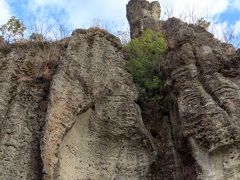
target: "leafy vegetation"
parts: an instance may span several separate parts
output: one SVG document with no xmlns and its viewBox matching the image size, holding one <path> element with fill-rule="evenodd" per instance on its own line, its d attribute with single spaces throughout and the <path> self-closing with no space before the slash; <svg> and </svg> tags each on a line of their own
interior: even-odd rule
<svg viewBox="0 0 240 180">
<path fill-rule="evenodd" d="M 6 41 L 7 42 L 15 42 L 23 39 L 24 35 L 24 30 L 25 32 L 26 28 L 22 22 L 14 16 L 12 16 L 8 21 L 8 22 L 0 27 L 0 37 Z"/>
<path fill-rule="evenodd" d="M 167 93 L 164 89 L 164 83 L 165 81 L 163 75 L 164 59 L 166 48 L 166 43 L 164 37 L 161 33 L 150 31 L 152 30 L 147 30 L 143 32 L 141 37 L 134 39 L 126 45 L 129 61 L 127 68 L 133 76 L 133 80 L 137 85 L 140 92 L 140 100 L 147 101 L 154 101 L 158 103 L 162 112 L 166 112 L 168 109 L 168 99 L 169 97 Z"/>
</svg>

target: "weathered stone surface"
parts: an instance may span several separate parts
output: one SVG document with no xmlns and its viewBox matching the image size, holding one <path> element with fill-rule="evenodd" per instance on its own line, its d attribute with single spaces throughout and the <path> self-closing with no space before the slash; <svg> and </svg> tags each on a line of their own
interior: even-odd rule
<svg viewBox="0 0 240 180">
<path fill-rule="evenodd" d="M 0 104 L 0 166 L 0 179 L 6 180 L 27 179 L 40 179 L 42 173 L 41 166 L 42 168 L 40 149 L 40 140 L 42 133 L 42 129 L 45 123 L 45 116 L 46 116 L 48 92 L 51 80 L 59 61 L 59 57 L 60 53 L 55 46 L 47 44 L 42 47 L 34 44 L 30 44 L 26 46 L 18 46 L 7 49 L 1 49 L 0 52 Z"/>
<path fill-rule="evenodd" d="M 240 180 L 240 53 L 232 45 L 221 43 L 203 28 L 195 25 L 188 25 L 175 18 L 159 22 L 160 6 L 157 2 L 150 3 L 144 0 L 131 0 L 127 6 L 132 38 L 139 36 L 143 30 L 149 28 L 163 33 L 167 40 L 167 46 L 166 65 L 164 69 L 164 75 L 167 79 L 165 85 L 173 98 L 173 103 L 169 113 L 160 114 L 158 105 L 150 102 L 144 102 L 140 103 L 142 109 L 143 123 L 140 108 L 135 102 L 139 96 L 130 74 L 124 68 L 126 62 L 122 56 L 120 43 L 117 38 L 101 29 L 76 30 L 69 39 L 52 43 L 31 43 L 0 46 L 0 180 L 28 179 L 63 180 L 76 179 L 130 179 L 193 180 L 197 179 L 206 180 Z"/>
<path fill-rule="evenodd" d="M 145 179 L 148 174 L 148 170 L 154 159 L 155 148 L 150 135 L 144 127 L 141 120 L 141 116 L 139 108 L 134 102 L 137 97 L 137 93 L 131 77 L 123 68 L 125 63 L 117 49 L 113 44 L 119 44 L 118 40 L 109 34 L 87 31 L 78 30 L 73 33 L 62 65 L 54 77 L 50 91 L 50 104 L 47 115 L 46 122 L 47 120 L 42 147 L 42 153 L 45 176 L 45 179 Z"/>
<path fill-rule="evenodd" d="M 165 36 L 167 40 L 168 50 L 166 58 L 165 76 L 167 77 L 166 85 L 168 85 L 175 102 L 169 115 L 169 120 L 159 117 L 158 121 L 165 121 L 165 123 L 158 122 L 158 126 L 150 128 L 159 144 L 158 148 L 160 153 L 158 160 L 154 168 L 162 172 L 155 178 L 168 179 L 178 179 L 235 180 L 240 179 L 240 151 L 239 147 L 240 133 L 240 57 L 232 45 L 222 43 L 214 38 L 212 34 L 208 33 L 205 29 L 195 25 L 188 25 L 173 17 L 165 22 L 150 18 L 146 21 L 140 14 L 139 17 L 133 17 L 141 22 L 141 26 L 138 26 L 130 21 L 132 37 L 138 37 L 144 29 L 149 29 L 162 32 Z M 135 7 L 141 7 L 141 3 L 131 0 L 128 4 L 135 3 Z M 167 161 L 166 157 L 174 161 Z M 128 12 L 129 15 L 135 12 Z M 128 11 L 133 11 L 129 7 Z M 167 121 L 169 127 L 167 131 Z M 143 112 L 147 111 L 143 108 Z"/>
<path fill-rule="evenodd" d="M 172 18 L 165 26 L 168 32 L 175 32 L 167 35 L 172 44 L 167 57 L 167 65 L 166 70 L 169 74 L 170 81 L 172 82 L 172 88 L 176 97 L 177 111 L 181 124 L 183 136 L 188 139 L 193 151 L 193 155 L 201 169 L 202 173 L 199 176 L 203 179 L 238 179 L 240 176 L 240 161 L 235 158 L 226 162 L 225 157 L 233 156 L 239 157 L 240 150 L 238 146 L 240 139 L 240 125 L 239 121 L 240 117 L 240 103 L 239 68 L 240 63 L 239 58 L 233 58 L 237 56 L 233 47 L 222 43 L 212 37 L 205 29 L 195 26 L 190 26 Z"/>
<path fill-rule="evenodd" d="M 145 0 L 131 0 L 127 5 L 127 18 L 129 22 L 130 26 L 131 34 L 131 38 L 134 38 L 138 36 L 143 31 L 144 27 L 148 27 L 147 23 L 151 23 L 153 21 L 157 22 L 159 20 L 160 16 L 161 8 L 160 10 L 160 5 L 158 1 L 149 2 Z"/>
<path fill-rule="evenodd" d="M 120 51 L 120 42 L 116 37 L 100 29 L 80 30 L 75 30 L 70 39 L 63 42 L 57 42 L 52 44 L 32 43 L 1 49 L 0 60 L 1 75 L 0 88 L 0 120 L 1 124 L 0 131 L 0 179 L 8 180 L 23 179 L 41 179 L 52 180 L 59 179 L 63 180 L 76 179 L 146 179 L 150 176 L 149 171 L 155 159 L 156 149 L 153 139 L 142 123 L 140 108 L 135 102 L 138 96 L 135 85 L 133 84 L 131 75 L 124 70 L 125 62 Z"/>
</svg>

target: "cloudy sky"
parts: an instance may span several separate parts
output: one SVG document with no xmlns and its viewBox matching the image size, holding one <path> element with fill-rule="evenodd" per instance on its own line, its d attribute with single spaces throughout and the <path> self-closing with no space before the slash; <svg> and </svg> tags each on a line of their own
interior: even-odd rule
<svg viewBox="0 0 240 180">
<path fill-rule="evenodd" d="M 129 0 L 0 0 L 0 24 L 4 23 L 13 15 L 19 17 L 28 27 L 35 18 L 40 19 L 43 23 L 52 22 L 57 20 L 66 25 L 72 29 L 79 27 L 86 28 L 98 22 L 99 18 L 110 30 L 114 31 L 124 29 L 128 27 L 125 14 L 125 7 L 128 1 Z M 162 8 L 161 17 L 163 19 L 172 16 L 179 17 L 186 21 L 191 21 L 199 17 L 204 17 L 210 21 L 214 21 L 212 29 L 217 36 L 221 37 L 220 29 L 226 27 L 234 27 L 238 33 L 240 30 L 239 26 L 240 24 L 240 0 L 159 0 Z"/>
</svg>

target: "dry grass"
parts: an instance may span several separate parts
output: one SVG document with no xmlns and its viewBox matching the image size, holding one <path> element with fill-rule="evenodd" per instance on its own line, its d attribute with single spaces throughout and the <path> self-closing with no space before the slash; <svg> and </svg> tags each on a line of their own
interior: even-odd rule
<svg viewBox="0 0 240 180">
<path fill-rule="evenodd" d="M 88 32 L 97 33 L 104 34 L 108 34 L 110 33 L 106 30 L 99 27 L 92 27 L 88 29 Z"/>
</svg>

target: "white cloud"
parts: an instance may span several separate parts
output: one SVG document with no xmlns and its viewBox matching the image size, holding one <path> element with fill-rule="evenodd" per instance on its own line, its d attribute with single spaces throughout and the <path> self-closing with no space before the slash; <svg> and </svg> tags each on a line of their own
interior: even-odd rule
<svg viewBox="0 0 240 180">
<path fill-rule="evenodd" d="M 6 1 L 4 0 L 0 0 L 0 24 L 3 24 L 7 22 L 7 21 L 11 16 L 10 8 Z"/>
<path fill-rule="evenodd" d="M 66 13 L 67 17 L 67 21 L 74 27 L 87 27 L 91 24 L 92 20 L 97 18 L 105 21 L 109 23 L 114 21 L 116 26 L 122 26 L 123 23 L 126 28 L 127 21 L 126 18 L 126 5 L 129 0 L 71 0 L 29 0 L 29 4 L 31 8 L 34 12 L 39 11 L 45 10 L 48 8 L 56 10 L 62 10 Z M 218 0 L 216 4 L 216 0 L 159 0 L 162 8 L 161 18 L 166 19 L 166 17 L 174 16 L 188 22 L 196 22 L 197 18 L 204 17 L 209 20 L 210 20 L 226 10 L 230 5 L 230 1 L 240 1 L 238 0 Z M 154 0 L 148 0 L 151 2 Z"/>
<path fill-rule="evenodd" d="M 30 9 L 34 12 L 38 11 L 42 11 L 42 9 L 46 9 L 53 10 L 59 9 L 63 10 L 66 14 L 69 23 L 74 27 L 87 27 L 91 24 L 93 19 L 100 19 L 109 23 L 113 22 L 127 23 L 125 16 L 126 12 L 125 11 L 126 7 L 124 6 L 127 4 L 128 0 L 93 0 L 78 0 L 80 1 L 72 0 L 32 0 L 34 1 L 29 1 L 29 5 Z"/>
<path fill-rule="evenodd" d="M 209 26 L 209 30 L 213 35 L 214 33 L 214 37 L 222 41 L 225 41 L 226 39 L 225 35 L 228 25 L 228 23 L 226 22 L 222 22 L 224 23 L 211 23 L 210 28 Z"/>
<path fill-rule="evenodd" d="M 188 22 L 193 22 L 200 17 L 204 17 L 208 19 L 212 19 L 211 18 L 220 14 L 227 10 L 227 9 L 230 5 L 230 0 L 218 0 L 216 3 L 216 0 L 159 0 L 162 8 L 162 13 L 161 15 L 164 19 L 169 17 L 170 16 L 174 16 L 182 19 Z"/>
<path fill-rule="evenodd" d="M 236 23 L 234 25 L 235 32 L 236 34 L 240 34 L 240 20 L 236 21 Z"/>
<path fill-rule="evenodd" d="M 232 8 L 236 10 L 240 11 L 240 1 L 238 0 L 232 0 L 231 3 Z"/>
<path fill-rule="evenodd" d="M 213 34 L 214 34 L 215 38 L 216 38 L 224 42 L 230 43 L 234 45 L 236 47 L 240 47 L 240 40 L 239 42 L 240 36 L 240 20 L 239 20 L 234 23 L 235 24 L 230 24 L 226 21 L 221 23 L 214 23 L 210 25 L 209 31 Z"/>
<path fill-rule="evenodd" d="M 126 17 L 126 5 L 129 0 L 28 0 L 28 8 L 33 13 L 40 17 L 42 16 L 49 17 L 49 14 L 59 12 L 62 16 L 60 17 L 62 22 L 63 22 L 68 26 L 70 25 L 72 29 L 79 28 L 87 28 L 93 23 L 93 19 L 100 19 L 105 24 L 113 31 L 118 29 L 122 30 L 128 28 L 128 23 Z M 234 7 L 240 9 L 240 0 L 216 0 L 194 0 L 158 0 L 161 5 L 161 18 L 164 19 L 174 16 L 183 20 L 187 22 L 194 23 L 201 17 L 203 17 L 209 21 L 210 21 L 213 26 L 210 27 L 210 31 L 216 35 L 214 36 L 222 40 L 224 39 L 223 29 L 225 29 L 229 26 L 227 22 L 223 22 L 219 23 L 218 19 L 221 13 L 226 12 Z M 240 27 L 240 20 L 238 25 Z M 155 0 L 149 0 L 151 2 Z"/>
<path fill-rule="evenodd" d="M 125 20 L 125 5 L 124 1 L 126 2 L 126 0 L 123 0 L 119 4 L 119 0 L 100 0 L 102 1 L 89 0 L 86 2 L 76 4 L 74 0 L 73 0 L 65 6 L 64 11 L 68 14 L 70 22 L 75 26 L 81 26 L 83 25 L 87 26 L 91 23 L 92 20 L 97 18 L 98 19 L 104 20 L 110 22 L 112 21 L 119 22 L 123 19 Z"/>
</svg>

